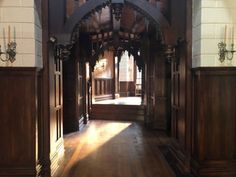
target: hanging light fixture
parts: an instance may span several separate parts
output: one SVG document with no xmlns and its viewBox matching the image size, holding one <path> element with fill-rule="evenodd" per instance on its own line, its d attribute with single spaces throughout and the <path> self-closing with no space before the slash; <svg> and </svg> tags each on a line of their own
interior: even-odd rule
<svg viewBox="0 0 236 177">
<path fill-rule="evenodd" d="M 118 21 L 120 21 L 122 15 L 122 11 L 124 2 L 124 0 L 112 0 L 112 6 L 111 4 L 112 10 L 112 14 L 116 17 L 114 18 Z"/>
</svg>

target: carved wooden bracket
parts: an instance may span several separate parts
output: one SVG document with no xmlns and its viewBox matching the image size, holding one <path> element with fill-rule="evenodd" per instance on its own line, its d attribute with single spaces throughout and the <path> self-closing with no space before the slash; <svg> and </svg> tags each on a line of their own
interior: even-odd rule
<svg viewBox="0 0 236 177">
<path fill-rule="evenodd" d="M 70 44 L 66 45 L 58 44 L 57 46 L 56 44 L 55 51 L 55 58 L 57 58 L 63 61 L 66 61 L 70 59 L 72 49 L 73 45 Z"/>
</svg>

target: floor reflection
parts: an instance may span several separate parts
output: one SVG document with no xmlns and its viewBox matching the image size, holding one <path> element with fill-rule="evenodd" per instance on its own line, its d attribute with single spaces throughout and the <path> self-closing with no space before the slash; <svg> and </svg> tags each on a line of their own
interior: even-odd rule
<svg viewBox="0 0 236 177">
<path fill-rule="evenodd" d="M 146 131 L 141 124 L 133 122 L 96 121 L 91 121 L 89 126 L 82 132 L 69 135 L 65 137 L 65 146 L 66 150 L 64 162 L 61 166 L 56 176 L 59 177 L 175 177 L 175 176 L 157 148 L 163 141 L 163 137 L 161 138 L 151 132 Z"/>
</svg>

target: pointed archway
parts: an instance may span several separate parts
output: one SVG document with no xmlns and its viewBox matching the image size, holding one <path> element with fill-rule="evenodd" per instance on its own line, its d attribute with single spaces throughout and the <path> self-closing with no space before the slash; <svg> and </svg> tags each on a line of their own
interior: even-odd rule
<svg viewBox="0 0 236 177">
<path fill-rule="evenodd" d="M 62 29 L 60 36 L 58 36 L 59 41 L 66 43 L 70 43 L 71 39 L 71 34 L 72 34 L 75 27 L 81 20 L 88 18 L 91 14 L 100 9 L 106 6 L 114 4 L 125 4 L 129 6 L 142 14 L 151 21 L 158 25 L 161 29 L 169 27 L 169 23 L 165 16 L 161 13 L 160 9 L 161 9 L 159 5 L 154 6 L 149 3 L 148 1 L 138 0 L 101 0 L 99 1 L 95 0 L 92 0 L 88 1 L 79 8 L 76 10 L 74 12 L 66 21 Z"/>
</svg>

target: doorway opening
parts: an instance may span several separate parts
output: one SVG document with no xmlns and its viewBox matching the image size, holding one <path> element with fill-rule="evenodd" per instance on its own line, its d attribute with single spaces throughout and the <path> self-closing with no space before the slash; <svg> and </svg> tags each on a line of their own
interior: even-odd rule
<svg viewBox="0 0 236 177">
<path fill-rule="evenodd" d="M 142 71 L 138 68 L 134 59 L 133 55 L 129 55 L 128 51 L 124 51 L 119 62 L 118 57 L 113 57 L 110 51 L 105 51 L 105 54 L 103 58 L 101 57 L 96 63 L 92 79 L 93 83 L 93 104 L 103 104 L 126 105 L 142 105 Z M 112 83 L 114 83 L 114 90 L 112 87 Z"/>
<path fill-rule="evenodd" d="M 96 6 L 97 0 L 92 5 L 92 1 L 87 1 L 87 6 L 78 4 L 80 11 L 76 8 L 68 8 L 68 20 L 65 25 L 65 32 L 71 31 L 70 35 L 74 50 L 72 58 L 73 61 L 69 61 L 63 66 L 64 70 L 64 92 L 72 97 L 64 96 L 64 102 L 68 97 L 68 104 L 64 104 L 64 117 L 75 129 L 80 127 L 90 119 L 110 119 L 119 120 L 118 116 L 126 117 L 126 120 L 141 120 L 145 122 L 144 117 L 149 119 L 145 121 L 152 125 L 155 120 L 159 126 L 159 122 L 156 118 L 160 113 L 163 120 L 160 124 L 164 126 L 165 116 L 163 113 L 166 105 L 164 92 L 156 93 L 160 90 L 165 90 L 165 83 L 163 82 L 156 84 L 155 79 L 161 82 L 161 77 L 163 77 L 164 69 L 157 70 L 156 68 L 165 68 L 165 63 L 163 55 L 163 47 L 164 39 L 159 22 L 164 26 L 168 23 L 166 19 L 156 6 L 151 3 L 145 1 L 146 6 L 140 6 L 140 1 L 125 1 L 122 3 L 118 3 L 111 1 L 111 3 L 99 5 L 90 12 L 86 7 Z M 130 116 L 132 110 L 139 118 Z M 158 49 L 160 54 L 155 53 Z M 73 82 L 68 78 L 72 77 Z M 84 16 L 83 12 L 88 12 Z M 161 102 L 157 99 L 165 100 Z M 157 108 L 157 104 L 162 104 Z M 115 114 L 117 116 L 109 116 Z M 116 106 L 119 105 L 120 109 Z M 104 111 L 110 111 L 110 113 Z"/>
</svg>

